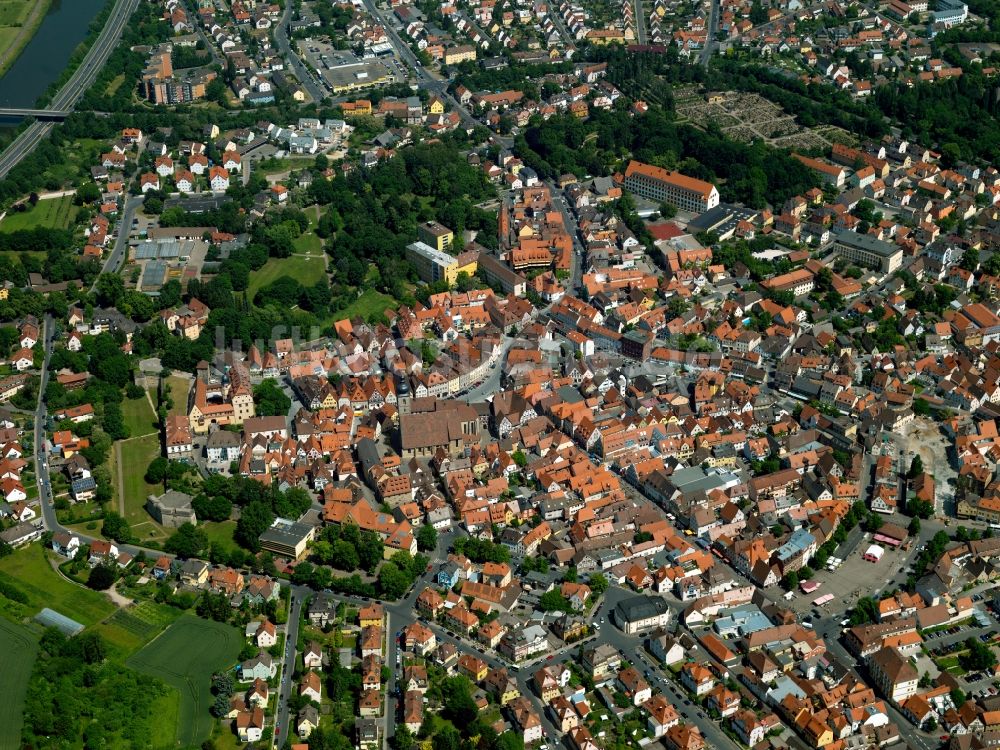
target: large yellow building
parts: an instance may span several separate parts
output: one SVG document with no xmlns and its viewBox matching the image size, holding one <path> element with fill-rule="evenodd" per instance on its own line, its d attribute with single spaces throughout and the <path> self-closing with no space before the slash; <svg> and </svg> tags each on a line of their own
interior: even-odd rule
<svg viewBox="0 0 1000 750">
<path fill-rule="evenodd" d="M 429 284 L 445 279 L 449 285 L 454 285 L 459 274 L 463 272 L 473 275 L 477 269 L 478 254 L 474 253 L 464 253 L 458 256 L 454 256 L 418 240 L 406 247 L 406 258 L 413 265 L 421 279 Z"/>
<path fill-rule="evenodd" d="M 418 240 L 440 251 L 445 252 L 449 250 L 453 242 L 454 236 L 452 231 L 438 222 L 428 221 L 418 225 Z"/>
</svg>

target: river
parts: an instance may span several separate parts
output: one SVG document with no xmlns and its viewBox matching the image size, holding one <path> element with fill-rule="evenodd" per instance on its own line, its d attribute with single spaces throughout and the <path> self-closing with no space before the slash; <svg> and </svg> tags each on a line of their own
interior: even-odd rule
<svg viewBox="0 0 1000 750">
<path fill-rule="evenodd" d="M 35 105 L 37 99 L 61 75 L 75 48 L 85 39 L 90 24 L 109 0 L 54 0 L 50 8 L 37 31 L 8 71 L 0 80 L 0 106 L 29 108 Z"/>
</svg>

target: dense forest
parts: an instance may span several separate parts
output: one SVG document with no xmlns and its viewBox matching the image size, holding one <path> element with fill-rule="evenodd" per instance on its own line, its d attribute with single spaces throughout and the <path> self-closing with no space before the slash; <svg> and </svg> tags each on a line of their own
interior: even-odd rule
<svg viewBox="0 0 1000 750">
<path fill-rule="evenodd" d="M 69 640 L 55 628 L 48 628 L 42 636 L 38 657 L 28 685 L 22 733 L 25 747 L 40 748 L 83 747 L 89 748 L 151 747 L 155 700 L 168 695 L 169 688 L 157 679 L 143 675 L 107 659 L 106 646 L 98 634 L 87 632 Z"/>
<path fill-rule="evenodd" d="M 515 148 L 524 161 L 546 178 L 569 172 L 579 176 L 608 174 L 610 170 L 621 167 L 622 160 L 630 157 L 666 168 L 677 169 L 691 176 L 718 183 L 724 200 L 741 202 L 752 207 L 775 205 L 816 185 L 817 179 L 810 170 L 786 153 L 760 143 L 748 145 L 728 139 L 715 127 L 702 130 L 689 125 L 677 125 L 662 108 L 652 107 L 645 115 L 634 117 L 621 111 L 598 112 L 585 122 L 568 115 L 534 123 L 515 142 Z"/>
</svg>

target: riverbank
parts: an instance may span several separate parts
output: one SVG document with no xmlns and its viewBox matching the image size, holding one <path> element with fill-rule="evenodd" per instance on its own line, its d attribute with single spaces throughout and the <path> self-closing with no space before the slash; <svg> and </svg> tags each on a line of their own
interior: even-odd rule
<svg viewBox="0 0 1000 750">
<path fill-rule="evenodd" d="M 5 44 L 0 37 L 0 76 L 6 73 L 36 33 L 50 8 L 53 0 L 22 0 L 31 5 L 28 15 L 19 27 L 1 27 L 5 29 L 17 28 L 16 34 Z"/>
</svg>

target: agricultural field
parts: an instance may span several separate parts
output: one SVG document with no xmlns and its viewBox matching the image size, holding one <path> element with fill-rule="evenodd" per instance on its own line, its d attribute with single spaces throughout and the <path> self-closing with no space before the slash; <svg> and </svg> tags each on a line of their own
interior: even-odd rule
<svg viewBox="0 0 1000 750">
<path fill-rule="evenodd" d="M 111 645 L 121 650 L 123 656 L 133 653 L 154 638 L 180 616 L 181 612 L 175 608 L 149 601 L 142 601 L 126 609 L 120 609 L 112 614 L 108 619 L 96 626 L 97 631 Z"/>
<path fill-rule="evenodd" d="M 184 615 L 170 626 L 165 632 L 127 660 L 126 665 L 140 672 L 159 678 L 176 689 L 180 697 L 175 725 L 177 744 L 183 747 L 198 746 L 211 735 L 215 722 L 209 712 L 212 699 L 210 688 L 211 675 L 216 671 L 229 669 L 235 665 L 242 643 L 241 633 L 233 627 L 188 615 Z"/>
<path fill-rule="evenodd" d="M 48 607 L 86 626 L 105 620 L 116 608 L 105 595 L 71 583 L 54 570 L 49 561 L 50 553 L 39 544 L 32 544 L 0 560 L 0 578 L 16 587 L 27 595 L 28 603 L 24 605 L 13 602 L 0 602 L 0 614 L 16 621 L 36 615 L 43 607 Z"/>
<path fill-rule="evenodd" d="M 21 747 L 21 729 L 24 698 L 37 651 L 38 644 L 36 635 L 26 628 L 0 619 L 0 695 L 4 695 L 4 700 L 0 702 L 0 750 L 16 750 Z"/>
<path fill-rule="evenodd" d="M 156 417 L 152 407 L 146 397 L 135 399 L 127 399 L 122 402 L 122 412 L 126 425 L 129 429 L 129 433 L 133 438 L 157 432 Z"/>
<path fill-rule="evenodd" d="M 77 211 L 77 207 L 73 205 L 73 196 L 65 196 L 58 198 L 39 200 L 35 206 L 24 212 L 8 212 L 7 216 L 0 223 L 0 231 L 9 232 L 40 227 L 68 229 L 73 224 Z"/>
</svg>

